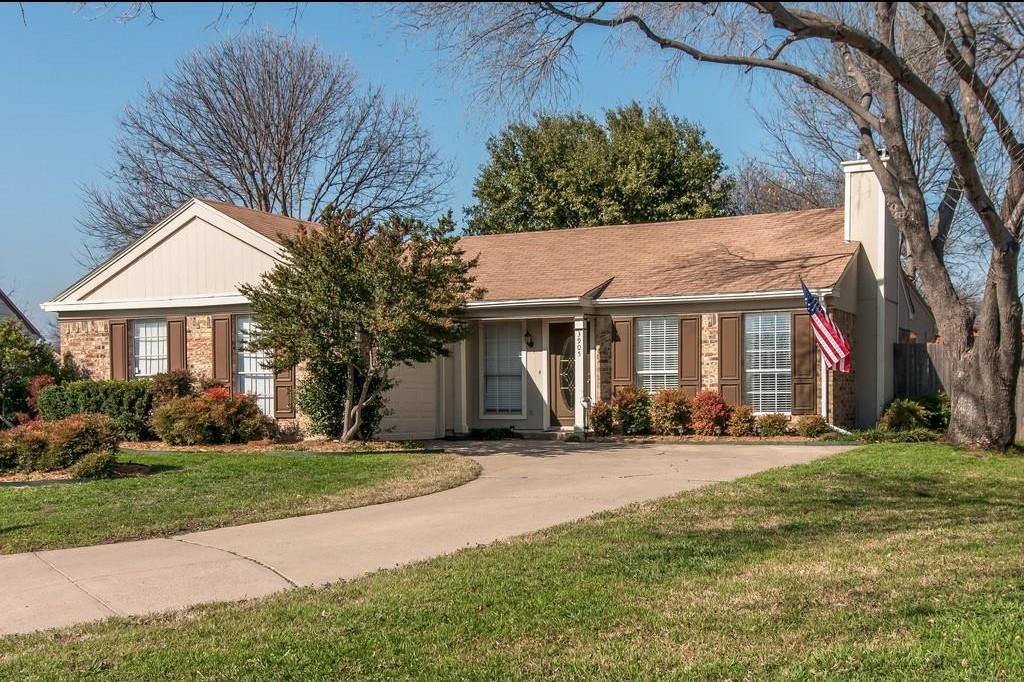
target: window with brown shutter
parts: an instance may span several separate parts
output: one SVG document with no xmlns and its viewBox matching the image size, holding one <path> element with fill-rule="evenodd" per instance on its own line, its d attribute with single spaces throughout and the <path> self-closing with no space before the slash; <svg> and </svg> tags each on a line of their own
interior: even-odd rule
<svg viewBox="0 0 1024 682">
<path fill-rule="evenodd" d="M 613 318 L 612 371 L 612 378 L 613 394 L 622 389 L 633 385 L 633 364 L 634 360 L 633 351 L 633 319 L 628 317 Z"/>
<path fill-rule="evenodd" d="M 679 318 L 679 353 L 678 384 L 691 398 L 700 390 L 701 370 L 701 316 L 685 316 Z"/>
<path fill-rule="evenodd" d="M 129 346 L 128 329 L 129 325 L 127 320 L 111 320 L 109 323 L 111 378 L 115 380 L 124 380 L 129 378 Z"/>
<path fill-rule="evenodd" d="M 815 382 L 816 376 L 815 343 L 808 315 L 804 312 L 793 312 L 792 320 L 792 415 L 815 414 Z"/>
<path fill-rule="evenodd" d="M 719 392 L 729 405 L 739 405 L 742 401 L 742 316 L 738 314 L 720 314 L 719 319 L 719 341 L 718 348 L 719 356 L 718 360 L 719 372 Z"/>
<path fill-rule="evenodd" d="M 233 355 L 233 332 L 232 319 L 230 315 L 222 315 L 212 317 L 213 369 L 212 379 L 221 383 L 226 387 L 233 389 L 232 373 Z"/>
<path fill-rule="evenodd" d="M 187 369 L 186 318 L 182 317 L 177 318 L 168 318 L 167 323 L 168 363 L 168 370 L 172 371 Z"/>
<path fill-rule="evenodd" d="M 289 419 L 295 417 L 295 412 L 293 398 L 295 383 L 295 368 L 293 367 L 286 370 L 276 373 L 274 385 L 274 417 L 278 419 Z"/>
</svg>

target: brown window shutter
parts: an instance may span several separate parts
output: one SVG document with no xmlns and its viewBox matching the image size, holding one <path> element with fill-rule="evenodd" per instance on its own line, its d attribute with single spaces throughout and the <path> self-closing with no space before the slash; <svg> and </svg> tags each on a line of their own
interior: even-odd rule
<svg viewBox="0 0 1024 682">
<path fill-rule="evenodd" d="M 289 419 L 295 417 L 295 411 L 293 397 L 295 382 L 295 369 L 293 367 L 286 370 L 276 373 L 274 387 L 274 416 L 278 419 Z"/>
<path fill-rule="evenodd" d="M 110 345 L 111 379 L 124 380 L 129 378 L 129 341 L 128 328 L 129 324 L 127 320 L 110 320 L 109 325 Z"/>
<path fill-rule="evenodd" d="M 182 317 L 177 318 L 168 318 L 167 323 L 168 357 L 168 368 L 170 371 L 187 369 L 186 318 Z"/>
<path fill-rule="evenodd" d="M 720 314 L 719 319 L 719 356 L 718 360 L 719 370 L 719 392 L 729 405 L 738 405 L 742 403 L 742 316 L 738 314 Z"/>
<path fill-rule="evenodd" d="M 811 414 L 815 413 L 815 382 L 816 376 L 815 343 L 809 317 L 805 312 L 793 312 L 792 320 L 792 414 L 796 415 Z"/>
<path fill-rule="evenodd" d="M 679 319 L 679 367 L 678 371 L 679 387 L 685 390 L 690 397 L 694 396 L 700 389 L 701 375 L 701 316 L 684 316 Z"/>
<path fill-rule="evenodd" d="M 213 374 L 211 378 L 229 388 L 233 386 L 232 375 L 233 355 L 232 351 L 233 345 L 233 332 L 232 319 L 230 315 L 212 317 L 213 357 Z"/>
<path fill-rule="evenodd" d="M 622 317 L 612 319 L 614 333 L 612 351 L 612 379 L 613 393 L 617 393 L 621 389 L 633 385 L 634 362 L 633 349 L 633 319 L 628 317 Z"/>
</svg>

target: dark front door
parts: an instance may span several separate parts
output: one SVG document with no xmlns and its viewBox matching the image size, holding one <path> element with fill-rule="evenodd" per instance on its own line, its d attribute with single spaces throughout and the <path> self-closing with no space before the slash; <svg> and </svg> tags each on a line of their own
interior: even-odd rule
<svg viewBox="0 0 1024 682">
<path fill-rule="evenodd" d="M 570 426 L 574 424 L 575 388 L 575 374 L 574 331 L 572 323 L 554 323 L 549 326 L 549 399 L 551 407 L 552 424 Z"/>
</svg>

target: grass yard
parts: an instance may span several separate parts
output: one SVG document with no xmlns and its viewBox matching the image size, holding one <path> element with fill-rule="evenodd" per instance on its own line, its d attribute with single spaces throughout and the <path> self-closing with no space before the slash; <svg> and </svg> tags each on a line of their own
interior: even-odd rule
<svg viewBox="0 0 1024 682">
<path fill-rule="evenodd" d="M 124 619 L 58 631 L 0 639 L 0 679 L 95 677 L 110 679 L 548 679 L 767 679 L 1021 679 L 1024 675 L 1024 457 L 967 455 L 944 445 L 873 445 L 813 463 L 769 472 L 646 505 L 603 514 L 513 542 L 477 549 L 318 590 L 303 589 L 248 603 L 214 605 L 149 619 Z"/>
<path fill-rule="evenodd" d="M 407 498 L 453 487 L 477 477 L 480 466 L 466 458 L 444 454 L 383 453 L 365 454 L 286 453 L 274 454 L 240 454 L 122 451 L 118 460 L 148 465 L 153 472 L 146 476 L 23 488 L 0 487 L 0 554 L 136 539 L 335 510 Z"/>
</svg>

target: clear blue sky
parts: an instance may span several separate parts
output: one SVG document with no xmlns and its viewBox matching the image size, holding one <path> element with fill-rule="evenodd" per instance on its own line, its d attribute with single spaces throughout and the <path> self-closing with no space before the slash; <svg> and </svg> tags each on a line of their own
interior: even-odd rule
<svg viewBox="0 0 1024 682">
<path fill-rule="evenodd" d="M 466 101 L 462 87 L 439 72 L 440 58 L 421 41 L 406 39 L 373 7 L 333 4 L 308 4 L 295 24 L 289 5 L 259 6 L 246 27 L 240 27 L 243 12 L 213 27 L 218 5 L 160 5 L 161 21 L 119 23 L 111 16 L 90 19 L 67 4 L 48 5 L 25 5 L 27 25 L 23 25 L 16 4 L 0 4 L 0 90 L 3 94 L 0 115 L 0 284 L 42 329 L 51 319 L 38 306 L 83 274 L 82 241 L 76 221 L 83 207 L 80 185 L 103 182 L 102 170 L 110 164 L 118 118 L 125 105 L 139 96 L 148 82 L 157 82 L 184 54 L 239 30 L 267 27 L 316 41 L 325 48 L 349 59 L 365 80 L 383 83 L 391 92 L 414 98 L 439 150 L 455 163 L 457 174 L 449 190 L 457 217 L 471 201 L 472 182 L 485 156 L 485 139 L 509 121 L 502 112 L 474 110 Z M 636 99 L 643 102 L 659 100 L 673 113 L 700 122 L 731 165 L 745 154 L 758 155 L 764 139 L 751 110 L 759 103 L 732 71 L 712 67 L 687 69 L 671 83 L 664 82 L 664 66 L 657 54 L 627 59 L 609 55 L 600 32 L 583 36 L 578 91 L 563 107 L 599 115 L 602 110 Z"/>
</svg>

